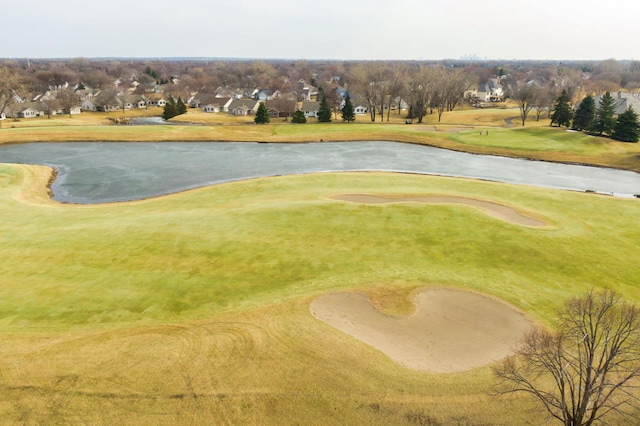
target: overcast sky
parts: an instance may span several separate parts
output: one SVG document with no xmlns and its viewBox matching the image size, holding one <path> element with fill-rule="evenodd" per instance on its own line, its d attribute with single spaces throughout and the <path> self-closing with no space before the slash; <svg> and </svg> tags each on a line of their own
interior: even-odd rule
<svg viewBox="0 0 640 426">
<path fill-rule="evenodd" d="M 110 57 L 146 57 L 151 58 L 192 57 L 319 59 L 455 59 L 470 55 L 492 59 L 542 59 L 567 60 L 640 59 L 640 3 L 636 0 L 538 0 L 534 1 L 480 0 L 328 0 L 311 1 L 291 0 L 114 0 L 104 1 L 82 0 L 0 0 L 1 31 L 0 58 Z"/>
</svg>

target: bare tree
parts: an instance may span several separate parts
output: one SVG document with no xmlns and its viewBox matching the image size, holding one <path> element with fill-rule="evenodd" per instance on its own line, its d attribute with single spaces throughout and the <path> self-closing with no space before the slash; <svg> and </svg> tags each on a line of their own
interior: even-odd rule
<svg viewBox="0 0 640 426">
<path fill-rule="evenodd" d="M 411 102 L 409 114 L 409 118 L 417 118 L 419 123 L 422 123 L 423 119 L 427 112 L 427 108 L 432 103 L 434 80 L 433 72 L 432 68 L 420 64 L 420 67 L 412 72 L 408 82 L 407 91 L 409 93 Z"/>
<path fill-rule="evenodd" d="M 6 67 L 2 67 L 0 70 L 0 115 L 4 112 L 9 105 L 16 101 L 16 98 L 24 89 L 19 75 Z M 0 120 L 0 128 L 2 122 Z"/>
<path fill-rule="evenodd" d="M 607 416 L 617 414 L 619 418 L 637 416 L 637 388 L 640 369 L 640 311 L 637 306 L 623 301 L 612 291 L 589 292 L 585 296 L 569 299 L 560 315 L 557 331 L 550 331 L 541 327 L 535 328 L 525 336 L 519 345 L 515 355 L 506 359 L 493 370 L 499 381 L 499 393 L 525 392 L 535 398 L 551 416 L 566 426 L 591 425 L 595 422 L 601 422 Z"/>
<path fill-rule="evenodd" d="M 49 120 L 53 114 L 58 110 L 59 106 L 58 100 L 54 99 L 46 98 L 39 102 L 40 107 L 44 111 L 48 118 Z"/>
<path fill-rule="evenodd" d="M 387 113 L 387 122 L 389 122 L 391 109 L 393 103 L 396 98 L 400 98 L 403 90 L 403 80 L 407 71 L 406 65 L 399 63 L 391 66 L 389 71 L 388 86 Z M 401 106 L 401 99 L 398 99 L 398 111 L 400 114 Z"/>
<path fill-rule="evenodd" d="M 100 91 L 98 95 L 94 98 L 94 102 L 96 106 L 100 107 L 108 114 L 111 109 L 118 105 L 117 97 L 118 93 L 117 89 L 112 87 L 108 87 Z"/>
<path fill-rule="evenodd" d="M 72 116 L 72 109 L 80 105 L 79 97 L 74 90 L 70 88 L 66 88 L 58 91 L 56 99 L 59 106 L 68 114 L 71 119 Z"/>
<path fill-rule="evenodd" d="M 524 126 L 527 117 L 532 108 L 537 104 L 537 99 L 539 95 L 539 87 L 534 83 L 522 83 L 521 81 L 513 91 L 511 96 L 513 100 L 517 102 L 520 113 L 522 124 Z"/>
</svg>

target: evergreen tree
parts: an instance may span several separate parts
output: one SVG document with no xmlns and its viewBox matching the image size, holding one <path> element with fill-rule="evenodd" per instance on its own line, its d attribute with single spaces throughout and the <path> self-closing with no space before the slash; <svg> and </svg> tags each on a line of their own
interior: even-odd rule
<svg viewBox="0 0 640 426">
<path fill-rule="evenodd" d="M 587 130 L 591 128 L 594 121 L 596 108 L 594 99 L 590 94 L 582 100 L 577 109 L 574 115 L 573 120 L 573 129 L 578 130 Z"/>
<path fill-rule="evenodd" d="M 257 124 L 265 124 L 270 122 L 269 118 L 268 111 L 264 103 L 265 102 L 260 102 L 254 121 Z"/>
<path fill-rule="evenodd" d="M 182 97 L 178 97 L 178 100 L 176 106 L 177 113 L 178 115 L 185 114 L 187 111 L 187 107 L 181 98 Z"/>
<path fill-rule="evenodd" d="M 322 93 L 322 96 L 318 112 L 318 121 L 321 122 L 331 122 L 331 119 L 332 113 L 325 96 L 324 97 L 324 93 Z"/>
<path fill-rule="evenodd" d="M 341 110 L 342 116 L 343 121 L 350 122 L 355 121 L 355 117 L 354 108 L 351 102 L 350 96 L 347 94 L 345 98 L 345 102 L 344 105 Z"/>
<path fill-rule="evenodd" d="M 594 121 L 590 131 L 595 134 L 600 135 L 611 135 L 615 122 L 614 113 L 615 115 L 615 100 L 608 91 L 600 99 L 599 105 L 596 110 Z"/>
<path fill-rule="evenodd" d="M 563 90 L 561 94 L 557 99 L 553 108 L 553 112 L 551 115 L 551 126 L 564 126 L 569 127 L 571 123 L 572 114 L 569 102 L 570 100 L 566 90 Z"/>
<path fill-rule="evenodd" d="M 627 111 L 619 115 L 613 130 L 612 139 L 613 139 L 625 142 L 638 142 L 640 134 L 639 127 L 638 116 L 631 106 Z"/>
<path fill-rule="evenodd" d="M 171 96 L 169 96 L 168 100 L 164 107 L 163 114 L 163 118 L 164 120 L 168 120 L 178 115 L 177 109 L 177 105 L 175 99 Z"/>
<path fill-rule="evenodd" d="M 305 123 L 308 121 L 307 120 L 302 110 L 296 110 L 293 115 L 292 119 L 292 123 Z"/>
</svg>

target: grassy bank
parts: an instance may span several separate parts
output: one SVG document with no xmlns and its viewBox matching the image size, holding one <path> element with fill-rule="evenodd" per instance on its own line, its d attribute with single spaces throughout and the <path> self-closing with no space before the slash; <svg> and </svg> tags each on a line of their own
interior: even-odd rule
<svg viewBox="0 0 640 426">
<path fill-rule="evenodd" d="M 0 165 L 0 317 L 2 368 L 0 378 L 0 416 L 6 423 L 94 423 L 108 421 L 117 423 L 306 424 L 540 424 L 544 421 L 521 399 L 491 399 L 488 367 L 466 373 L 436 375 L 404 369 L 383 355 L 312 318 L 307 305 L 317 295 L 340 290 L 365 290 L 386 313 L 411 312 L 409 295 L 419 287 L 444 286 L 480 291 L 510 302 L 536 321 L 548 322 L 564 298 L 594 286 L 613 289 L 639 303 L 639 202 L 595 195 L 447 178 L 373 173 L 325 174 L 283 177 L 232 183 L 134 203 L 84 206 L 61 205 L 48 200 L 45 187 L 50 171 L 44 167 Z M 508 205 L 549 223 L 546 228 L 530 228 L 497 220 L 474 208 L 455 205 L 396 204 L 363 205 L 331 200 L 329 196 L 346 193 L 408 194 L 447 194 L 478 198 Z M 453 135 L 469 146 L 475 136 L 472 132 Z M 275 126 L 258 127 L 259 131 L 281 129 Z"/>
</svg>

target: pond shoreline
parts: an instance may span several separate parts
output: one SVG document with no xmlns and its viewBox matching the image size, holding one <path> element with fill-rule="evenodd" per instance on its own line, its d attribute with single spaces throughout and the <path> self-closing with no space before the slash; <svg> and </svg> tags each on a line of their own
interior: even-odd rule
<svg viewBox="0 0 640 426">
<path fill-rule="evenodd" d="M 573 163 L 561 163 L 522 158 L 513 158 L 463 152 L 418 144 L 388 141 L 349 141 L 345 142 L 294 143 L 261 142 L 108 142 L 28 143 L 0 146 L 0 162 L 39 164 L 54 168 L 56 173 L 49 186 L 55 201 L 79 204 L 107 203 L 145 199 L 225 182 L 265 177 L 326 172 L 386 172 L 441 176 L 553 188 L 632 198 L 640 194 L 640 174 L 631 171 Z"/>
</svg>

